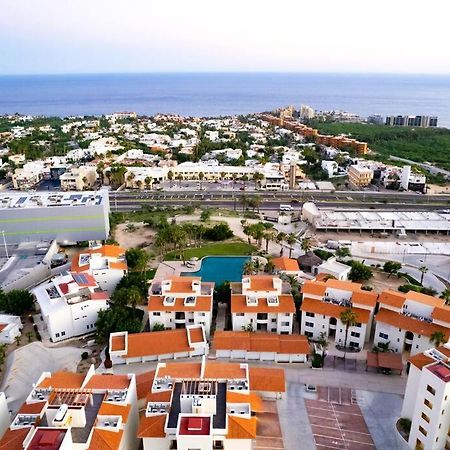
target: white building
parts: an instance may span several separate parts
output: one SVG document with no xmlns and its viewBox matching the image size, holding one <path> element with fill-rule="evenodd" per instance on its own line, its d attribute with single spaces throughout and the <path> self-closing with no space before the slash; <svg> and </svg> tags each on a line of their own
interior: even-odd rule
<svg viewBox="0 0 450 450">
<path fill-rule="evenodd" d="M 449 344 L 417 354 L 410 359 L 410 366 L 403 404 L 401 417 L 411 420 L 411 428 L 408 443 L 409 448 L 413 449 L 436 450 L 446 449 L 450 447 L 449 429 L 450 425 L 450 347 Z"/>
<path fill-rule="evenodd" d="M 435 332 L 442 332 L 447 342 L 450 335 L 450 307 L 445 305 L 445 300 L 412 291 L 405 293 L 387 290 L 381 293 L 379 297 L 379 310 L 375 318 L 376 324 L 374 340 L 374 345 L 389 344 L 390 348 L 397 352 L 409 351 L 412 355 L 421 353 L 430 347 L 430 339 Z"/>
<path fill-rule="evenodd" d="M 290 291 L 289 287 L 283 287 L 283 282 L 279 277 L 271 275 L 256 275 L 252 276 L 244 276 L 241 283 L 231 283 L 232 292 L 231 297 L 232 331 L 251 330 L 273 332 L 279 334 L 291 334 L 292 332 L 295 309 L 294 300 Z"/>
<path fill-rule="evenodd" d="M 330 160 L 322 160 L 321 164 L 321 168 L 326 172 L 329 178 L 331 178 L 336 175 L 338 174 L 338 165 L 336 161 Z"/>
<path fill-rule="evenodd" d="M 46 325 L 51 341 L 56 342 L 75 337 L 93 333 L 96 328 L 96 323 L 99 311 L 108 308 L 109 295 L 100 289 L 96 281 L 91 275 L 83 273 L 70 273 L 66 272 L 38 286 L 31 291 L 39 305 L 42 317 Z"/>
<path fill-rule="evenodd" d="M 23 327 L 20 316 L 16 316 L 4 314 L 0 314 L 0 343 L 11 344 L 15 342 L 15 338 L 21 335 L 21 331 Z"/>
<path fill-rule="evenodd" d="M 95 167 L 87 166 L 80 166 L 71 168 L 60 176 L 61 188 L 64 191 L 80 191 L 92 188 L 95 184 L 97 177 L 97 175 Z"/>
<path fill-rule="evenodd" d="M 33 187 L 37 184 L 43 179 L 44 165 L 44 161 L 32 161 L 27 163 L 21 168 L 15 169 L 15 170 L 12 176 L 13 185 L 14 189 L 27 190 Z"/>
<path fill-rule="evenodd" d="M 348 329 L 347 346 L 362 349 L 369 339 L 373 317 L 378 295 L 375 293 L 363 290 L 361 284 L 333 279 L 329 279 L 325 282 L 321 281 L 306 281 L 302 287 L 303 299 L 301 309 L 301 333 L 313 339 L 318 339 L 323 332 L 328 337 L 334 338 L 335 343 L 343 346 L 345 342 L 346 327 L 341 320 L 341 314 L 349 309 L 356 313 L 357 323 Z"/>
<path fill-rule="evenodd" d="M 153 282 L 151 289 L 152 294 L 148 302 L 149 322 L 151 330 L 156 324 L 162 325 L 167 329 L 172 329 L 185 328 L 190 325 L 203 325 L 207 338 L 209 338 L 212 319 L 212 314 L 214 283 L 202 282 L 200 277 L 189 277 L 179 276 L 160 281 Z"/>
<path fill-rule="evenodd" d="M 139 333 L 118 332 L 110 334 L 109 345 L 110 356 L 113 364 L 125 364 L 183 358 L 207 355 L 209 349 L 203 325 L 191 325 L 183 329 L 160 331 L 145 332 Z"/>
<path fill-rule="evenodd" d="M 259 393 L 272 398 L 280 398 L 285 391 L 284 370 L 268 368 L 249 368 L 248 364 L 207 362 L 203 359 L 200 363 L 158 363 L 147 399 L 146 411 L 139 422 L 138 438 L 142 438 L 144 450 L 167 450 L 171 449 L 186 450 L 211 450 L 215 449 L 234 450 L 251 450 L 256 436 L 257 417 L 262 405 Z"/>
<path fill-rule="evenodd" d="M 332 257 L 318 266 L 316 270 L 316 274 L 327 274 L 332 276 L 338 280 L 346 281 L 352 268 L 348 265 L 344 264 L 337 261 L 335 257 Z"/>
<path fill-rule="evenodd" d="M 0 439 L 0 449 L 49 450 L 92 450 L 96 449 L 113 450 L 138 450 L 137 432 L 138 424 L 138 415 L 136 385 L 136 379 L 134 374 L 121 375 L 105 374 L 96 374 L 93 365 L 86 374 L 66 372 L 44 372 L 37 380 L 28 396 L 13 418 L 12 423 Z"/>
<path fill-rule="evenodd" d="M 103 246 L 86 250 L 73 256 L 71 267 L 71 272 L 86 273 L 92 275 L 99 287 L 110 294 L 113 293 L 117 285 L 128 270 L 125 255 L 125 249 L 117 245 L 103 245 Z"/>
<path fill-rule="evenodd" d="M 122 148 L 118 143 L 117 139 L 113 137 L 103 137 L 93 141 L 89 144 L 88 151 L 91 156 L 100 155 L 104 155 L 109 152 L 113 152 L 121 149 Z"/>
</svg>

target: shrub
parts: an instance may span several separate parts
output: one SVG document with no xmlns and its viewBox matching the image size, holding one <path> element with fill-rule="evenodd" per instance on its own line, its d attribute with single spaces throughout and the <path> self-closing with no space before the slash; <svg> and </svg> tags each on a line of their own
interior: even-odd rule
<svg viewBox="0 0 450 450">
<path fill-rule="evenodd" d="M 322 366 L 322 358 L 318 353 L 314 353 L 312 361 L 312 367 L 315 368 L 321 368 Z"/>
<path fill-rule="evenodd" d="M 83 352 L 81 356 L 82 361 L 83 360 L 87 360 L 89 356 L 89 353 L 87 352 Z"/>
</svg>

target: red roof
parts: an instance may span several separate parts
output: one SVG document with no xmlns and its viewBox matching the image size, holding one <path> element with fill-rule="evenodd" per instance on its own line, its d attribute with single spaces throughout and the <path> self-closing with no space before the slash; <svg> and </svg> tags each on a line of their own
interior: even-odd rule
<svg viewBox="0 0 450 450">
<path fill-rule="evenodd" d="M 210 417 L 181 417 L 179 420 L 179 435 L 210 435 Z"/>
<path fill-rule="evenodd" d="M 67 432 L 67 429 L 52 429 L 38 428 L 35 433 L 30 443 L 27 448 L 27 450 L 58 450 L 62 443 Z"/>
</svg>

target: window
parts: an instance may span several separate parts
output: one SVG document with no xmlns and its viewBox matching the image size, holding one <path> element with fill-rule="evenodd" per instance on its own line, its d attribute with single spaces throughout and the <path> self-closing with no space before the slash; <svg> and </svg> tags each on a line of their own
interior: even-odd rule
<svg viewBox="0 0 450 450">
<path fill-rule="evenodd" d="M 285 317 L 289 317 L 290 315 L 290 313 L 285 313 L 284 315 Z"/>
<path fill-rule="evenodd" d="M 281 322 L 281 326 L 289 326 L 290 324 L 290 322 Z"/>
<path fill-rule="evenodd" d="M 313 336 L 313 333 L 311 332 L 305 331 L 304 335 L 305 333 L 305 337 L 306 336 L 310 338 L 314 337 Z"/>
<path fill-rule="evenodd" d="M 272 318 L 271 321 L 272 323 L 276 323 L 277 321 L 277 319 L 276 318 Z"/>
<path fill-rule="evenodd" d="M 153 316 L 159 316 L 162 314 L 159 312 L 153 312 Z"/>
<path fill-rule="evenodd" d="M 200 312 L 199 315 L 199 316 L 203 316 L 202 317 L 206 315 L 204 312 Z"/>
<path fill-rule="evenodd" d="M 354 337 L 358 338 L 360 337 L 360 333 L 356 332 L 351 332 L 351 336 Z"/>
<path fill-rule="evenodd" d="M 436 391 L 432 386 L 428 385 L 427 386 L 427 391 L 431 393 L 433 395 L 435 395 Z"/>
<path fill-rule="evenodd" d="M 244 313 L 236 313 L 236 317 L 237 316 L 241 317 L 244 316 Z"/>
<path fill-rule="evenodd" d="M 55 337 L 59 338 L 57 337 L 60 337 L 60 333 L 56 333 L 55 336 Z"/>
<path fill-rule="evenodd" d="M 424 413 L 421 414 L 422 419 L 423 419 L 428 423 L 430 422 L 430 418 Z"/>
<path fill-rule="evenodd" d="M 314 324 L 311 322 L 305 322 L 305 326 L 310 327 L 314 327 Z"/>
<path fill-rule="evenodd" d="M 419 426 L 419 431 L 425 436 L 427 436 L 427 431 L 421 426 Z"/>
<path fill-rule="evenodd" d="M 306 312 L 306 317 L 314 317 L 315 315 L 315 314 L 310 312 Z"/>
<path fill-rule="evenodd" d="M 350 348 L 351 347 L 359 348 L 359 344 L 358 342 L 350 341 L 349 346 L 350 344 Z"/>
<path fill-rule="evenodd" d="M 90 327 L 90 325 L 87 325 L 87 329 L 91 328 Z"/>
<path fill-rule="evenodd" d="M 384 339 L 388 339 L 388 335 L 384 333 L 380 332 L 379 335 L 380 338 Z"/>
<path fill-rule="evenodd" d="M 426 400 L 425 398 L 424 403 L 429 409 L 432 409 L 433 408 L 433 404 L 427 399 Z"/>
<path fill-rule="evenodd" d="M 64 335 L 66 334 L 64 330 L 62 333 L 61 331 L 61 336 L 66 336 Z"/>
<path fill-rule="evenodd" d="M 360 328 L 362 325 L 361 323 L 356 323 L 355 326 L 356 327 Z"/>
</svg>

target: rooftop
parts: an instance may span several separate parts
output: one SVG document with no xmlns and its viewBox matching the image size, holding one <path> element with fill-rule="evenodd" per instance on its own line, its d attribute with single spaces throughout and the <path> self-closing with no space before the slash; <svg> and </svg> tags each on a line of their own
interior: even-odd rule
<svg viewBox="0 0 450 450">
<path fill-rule="evenodd" d="M 450 382 L 450 366 L 442 362 L 438 362 L 432 365 L 428 366 L 427 365 L 427 369 L 439 378 L 446 383 Z"/>
</svg>

